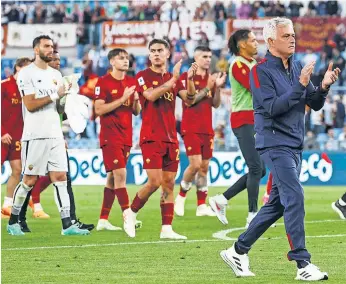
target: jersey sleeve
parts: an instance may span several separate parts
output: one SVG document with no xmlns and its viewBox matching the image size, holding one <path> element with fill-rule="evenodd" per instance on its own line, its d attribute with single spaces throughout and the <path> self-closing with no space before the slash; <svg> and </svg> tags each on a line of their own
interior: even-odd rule
<svg viewBox="0 0 346 284">
<path fill-rule="evenodd" d="M 139 94 L 143 95 L 143 92 L 149 88 L 151 87 L 150 82 L 147 78 L 146 79 L 143 72 L 139 72 L 136 76 L 135 78 L 136 80 L 136 89 Z"/>
<path fill-rule="evenodd" d="M 106 87 L 102 78 L 99 78 L 95 86 L 95 90 L 94 92 L 95 96 L 95 100 L 100 99 L 106 101 L 107 96 L 106 91 Z"/>
<path fill-rule="evenodd" d="M 1 136 L 2 136 L 7 133 L 8 133 L 8 130 L 4 124 L 5 118 L 9 115 L 6 110 L 7 108 L 3 107 L 5 106 L 5 101 L 7 97 L 7 93 L 6 88 L 4 83 L 2 83 L 1 86 L 1 104 L 2 108 L 1 115 Z"/>
<path fill-rule="evenodd" d="M 179 78 L 179 82 L 180 80 L 185 89 L 187 88 L 187 72 L 184 72 L 184 74 L 183 72 Z"/>
<path fill-rule="evenodd" d="M 248 66 L 244 64 L 239 61 L 238 61 L 233 64 L 232 69 L 231 71 L 234 78 L 244 87 L 248 90 L 250 90 L 250 78 L 249 73 L 250 75 L 250 70 Z"/>
<path fill-rule="evenodd" d="M 17 81 L 18 88 L 22 97 L 23 97 L 26 95 L 30 95 L 35 94 L 35 89 L 31 79 L 30 72 L 26 72 L 29 70 L 30 71 L 31 69 L 26 68 L 20 71 L 19 70 Z"/>
<path fill-rule="evenodd" d="M 180 76 L 180 78 L 176 81 L 176 83 L 174 87 L 174 91 L 177 95 L 180 91 L 185 90 L 187 89 L 185 84 L 185 87 L 182 81 Z"/>
</svg>

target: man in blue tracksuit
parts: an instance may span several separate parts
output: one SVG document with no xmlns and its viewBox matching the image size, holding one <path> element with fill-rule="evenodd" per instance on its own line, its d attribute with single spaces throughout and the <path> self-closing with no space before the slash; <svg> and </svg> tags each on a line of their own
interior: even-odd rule
<svg viewBox="0 0 346 284">
<path fill-rule="evenodd" d="M 268 22 L 263 31 L 264 38 L 268 47 L 268 51 L 264 59 L 253 68 L 250 75 L 250 82 L 255 115 L 256 149 L 274 177 L 273 185 L 268 204 L 262 207 L 245 232 L 239 236 L 238 240 L 230 249 L 222 251 L 220 254 L 223 259 L 233 270 L 236 276 L 255 276 L 249 269 L 249 260 L 247 254 L 251 247 L 262 234 L 283 215 L 288 240 L 291 248 L 287 259 L 296 261 L 298 268 L 296 280 L 319 280 L 328 279 L 327 273 L 321 271 L 314 265 L 310 263 L 310 255 L 305 246 L 304 212 L 304 193 L 299 178 L 301 167 L 304 136 L 304 126 L 305 104 L 317 111 L 323 107 L 329 88 L 338 78 L 340 71 L 337 67 L 334 71 L 331 63 L 319 87 L 314 87 L 310 80 L 310 76 L 313 71 L 315 62 L 309 63 L 304 67 L 292 58 L 295 47 L 295 36 L 291 20 L 282 18 L 274 18 Z"/>
</svg>

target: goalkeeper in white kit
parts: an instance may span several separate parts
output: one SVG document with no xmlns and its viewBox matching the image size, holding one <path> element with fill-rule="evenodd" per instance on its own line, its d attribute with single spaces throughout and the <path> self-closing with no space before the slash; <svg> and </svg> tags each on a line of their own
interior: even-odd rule
<svg viewBox="0 0 346 284">
<path fill-rule="evenodd" d="M 53 41 L 49 36 L 44 35 L 34 38 L 33 47 L 35 54 L 35 61 L 18 72 L 17 84 L 23 100 L 23 111 L 24 127 L 22 137 L 22 145 L 21 156 L 23 177 L 22 181 L 17 186 L 14 193 L 12 210 L 7 229 L 8 233 L 12 235 L 24 235 L 18 223 L 18 218 L 20 210 L 24 202 L 28 192 L 33 188 L 39 176 L 43 176 L 48 172 L 50 179 L 53 183 L 55 200 L 61 216 L 62 224 L 62 235 L 85 235 L 90 234 L 88 230 L 80 229 L 77 224 L 72 224 L 70 216 L 70 201 L 67 189 L 67 163 L 65 145 L 56 104 L 58 100 L 67 94 L 64 86 L 62 77 L 60 72 L 48 66 L 48 62 L 52 61 L 53 51 Z"/>
</svg>

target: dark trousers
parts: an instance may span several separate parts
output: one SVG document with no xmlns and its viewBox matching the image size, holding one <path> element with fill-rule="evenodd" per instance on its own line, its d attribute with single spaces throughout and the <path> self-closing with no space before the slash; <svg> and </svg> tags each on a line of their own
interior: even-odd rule
<svg viewBox="0 0 346 284">
<path fill-rule="evenodd" d="M 260 236 L 274 223 L 283 215 L 288 240 L 290 245 L 291 249 L 288 253 L 288 259 L 297 261 L 299 267 L 301 262 L 310 261 L 311 256 L 305 248 L 305 238 L 304 219 L 305 215 L 304 204 L 304 193 L 299 178 L 301 169 L 302 155 L 301 150 L 296 150 L 285 147 L 279 147 L 266 150 L 260 152 L 261 157 L 270 170 L 273 175 L 273 186 L 268 203 L 262 207 L 245 232 L 239 236 L 236 246 L 242 252 L 247 253 Z"/>
<path fill-rule="evenodd" d="M 234 128 L 232 129 L 238 141 L 240 149 L 247 165 L 249 169 L 249 172 L 243 176 L 223 194 L 227 200 L 229 200 L 245 189 L 247 188 L 248 194 L 248 200 L 249 212 L 257 212 L 258 208 L 258 200 L 260 179 L 265 175 L 266 171 L 263 161 L 261 159 L 259 154 L 255 148 L 255 139 L 254 137 L 255 133 L 253 125 L 246 124 L 238 128 Z"/>
</svg>

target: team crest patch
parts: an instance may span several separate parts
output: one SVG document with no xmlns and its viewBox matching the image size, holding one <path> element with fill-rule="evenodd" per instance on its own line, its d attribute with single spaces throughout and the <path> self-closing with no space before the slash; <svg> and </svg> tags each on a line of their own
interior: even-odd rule
<svg viewBox="0 0 346 284">
<path fill-rule="evenodd" d="M 53 82 L 56 86 L 57 84 L 57 80 L 53 79 Z"/>
<path fill-rule="evenodd" d="M 118 91 L 115 89 L 110 92 L 113 94 L 117 94 Z"/>
<path fill-rule="evenodd" d="M 13 93 L 13 96 L 16 96 L 16 93 Z"/>
<path fill-rule="evenodd" d="M 29 165 L 28 168 L 30 171 L 35 167 L 33 165 Z"/>
<path fill-rule="evenodd" d="M 147 86 L 145 84 L 143 87 L 144 92 L 146 89 L 147 91 Z"/>
<path fill-rule="evenodd" d="M 191 151 L 192 149 L 192 147 L 188 147 L 188 151 Z"/>
<path fill-rule="evenodd" d="M 245 69 L 242 69 L 242 74 L 245 75 L 247 74 L 245 73 L 247 73 Z"/>
<path fill-rule="evenodd" d="M 148 159 L 150 158 L 146 159 L 146 163 L 150 163 L 150 159 Z"/>
<path fill-rule="evenodd" d="M 199 85 L 201 83 L 199 81 L 195 81 L 194 83 L 195 85 Z"/>
<path fill-rule="evenodd" d="M 139 79 L 138 77 L 138 82 L 140 86 L 143 86 L 145 83 L 144 79 L 142 78 L 144 77 L 140 77 Z"/>
<path fill-rule="evenodd" d="M 151 83 L 155 86 L 159 85 L 158 84 L 158 81 L 154 81 Z"/>
<path fill-rule="evenodd" d="M 119 161 L 116 159 L 112 162 L 114 162 L 114 164 L 118 164 Z"/>
</svg>

